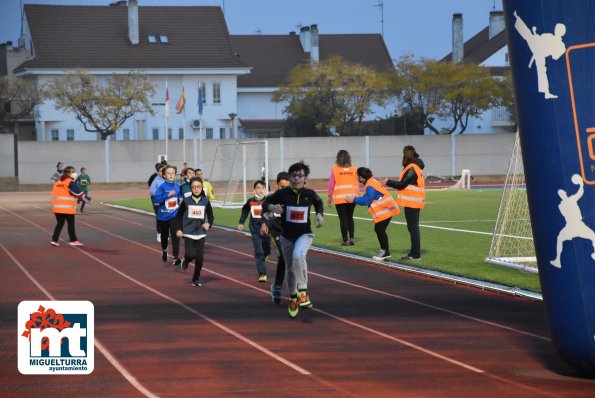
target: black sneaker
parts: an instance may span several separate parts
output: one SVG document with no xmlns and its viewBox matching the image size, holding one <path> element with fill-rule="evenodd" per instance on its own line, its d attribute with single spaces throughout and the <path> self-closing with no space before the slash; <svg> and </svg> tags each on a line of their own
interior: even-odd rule
<svg viewBox="0 0 595 398">
<path fill-rule="evenodd" d="M 192 284 L 192 286 L 195 287 L 201 287 L 202 285 L 198 280 L 194 281 L 193 279 Z"/>
<path fill-rule="evenodd" d="M 167 251 L 163 251 L 161 257 L 163 262 L 167 262 L 167 260 L 168 256 Z"/>
<path fill-rule="evenodd" d="M 390 253 L 382 249 L 381 248 L 378 255 L 374 256 L 373 257 L 374 260 L 381 261 L 385 260 L 385 259 L 390 257 L 391 255 Z"/>
<path fill-rule="evenodd" d="M 181 265 L 181 261 L 182 261 L 180 258 L 174 257 L 173 261 L 173 265 L 174 267 L 177 266 Z"/>
<path fill-rule="evenodd" d="M 418 258 L 410 256 L 409 256 L 405 256 L 400 259 L 402 260 L 419 260 L 422 258 L 420 257 L 416 257 Z"/>
<path fill-rule="evenodd" d="M 183 261 L 182 259 L 180 266 L 182 271 L 186 271 L 188 268 L 188 264 L 185 259 Z"/>
</svg>

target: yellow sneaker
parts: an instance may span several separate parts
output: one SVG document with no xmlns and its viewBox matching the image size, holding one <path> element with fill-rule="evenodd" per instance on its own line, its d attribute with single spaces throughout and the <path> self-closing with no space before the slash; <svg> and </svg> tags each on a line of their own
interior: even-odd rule
<svg viewBox="0 0 595 398">
<path fill-rule="evenodd" d="M 288 313 L 291 318 L 295 318 L 297 315 L 299 311 L 298 299 L 299 298 L 295 297 L 294 298 L 290 297 L 289 300 Z"/>
<path fill-rule="evenodd" d="M 265 274 L 260 274 L 259 277 L 258 282 L 262 283 L 267 282 L 267 275 Z"/>
<path fill-rule="evenodd" d="M 299 307 L 302 308 L 308 308 L 312 307 L 312 304 L 306 291 L 302 290 L 303 291 L 299 291 L 298 295 Z"/>
</svg>

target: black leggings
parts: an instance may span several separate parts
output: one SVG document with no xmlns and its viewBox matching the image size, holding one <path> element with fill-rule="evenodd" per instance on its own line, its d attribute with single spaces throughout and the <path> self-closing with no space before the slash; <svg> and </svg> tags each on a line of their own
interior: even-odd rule
<svg viewBox="0 0 595 398">
<path fill-rule="evenodd" d="M 158 225 L 161 231 L 161 247 L 163 251 L 166 251 L 168 247 L 168 242 L 171 234 L 172 246 L 172 254 L 174 258 L 179 258 L 179 248 L 180 238 L 176 236 L 177 224 L 174 218 L 170 220 L 158 220 Z"/>
<path fill-rule="evenodd" d="M 408 255 L 415 258 L 420 258 L 420 233 L 419 229 L 420 209 L 418 208 L 414 208 L 404 207 L 405 216 L 408 230 L 410 235 L 411 245 Z"/>
<path fill-rule="evenodd" d="M 283 253 L 281 248 L 280 237 L 275 237 L 270 234 L 270 239 L 273 243 L 276 249 L 277 253 L 277 262 L 275 278 L 275 285 L 279 285 L 282 286 L 284 281 L 286 269 L 285 261 L 284 260 Z"/>
<path fill-rule="evenodd" d="M 388 253 L 390 253 L 389 246 L 389 240 L 387 235 L 386 230 L 391 221 L 392 217 L 376 223 L 375 223 L 374 227 L 381 249 L 384 250 Z"/>
<path fill-rule="evenodd" d="M 70 214 L 54 213 L 57 221 L 52 237 L 52 241 L 56 242 L 59 240 L 60 234 L 65 222 L 67 222 L 67 227 L 70 241 L 72 242 L 78 240 L 75 231 L 75 214 Z"/>
<path fill-rule="evenodd" d="M 197 240 L 189 238 L 184 238 L 184 246 L 185 250 L 184 259 L 187 265 L 193 260 L 195 261 L 195 266 L 194 273 L 192 279 L 194 281 L 198 281 L 200 276 L 201 270 L 203 265 L 204 251 L 205 242 L 206 238 L 202 238 Z"/>
<path fill-rule="evenodd" d="M 353 216 L 355 207 L 355 203 L 346 203 L 344 204 L 339 204 L 335 205 L 336 211 L 339 219 L 340 225 L 340 229 L 343 241 L 346 241 L 350 238 L 354 239 L 354 221 Z"/>
</svg>

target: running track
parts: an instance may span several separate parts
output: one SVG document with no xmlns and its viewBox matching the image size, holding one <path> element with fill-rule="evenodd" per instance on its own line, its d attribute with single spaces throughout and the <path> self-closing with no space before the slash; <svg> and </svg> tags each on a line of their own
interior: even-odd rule
<svg viewBox="0 0 595 398">
<path fill-rule="evenodd" d="M 5 397 L 157 397 L 349 397 L 595 397 L 595 380 L 581 378 L 558 358 L 549 340 L 542 303 L 456 285 L 381 267 L 312 252 L 309 256 L 310 294 L 315 308 L 299 312 L 297 320 L 288 319 L 285 299 L 279 308 L 271 303 L 267 285 L 257 283 L 250 238 L 215 228 L 208 236 L 202 289 L 190 287 L 191 268 L 186 273 L 163 266 L 155 238 L 153 217 L 91 204 L 86 215 L 77 215 L 77 235 L 86 245 L 80 248 L 48 245 L 55 220 L 49 209 L 48 193 L 0 194 L 0 356 L 0 396 Z M 17 371 L 17 304 L 23 300 L 51 300 L 89 300 L 95 305 L 95 371 L 89 376 L 24 376 Z M 131 196 L 130 192 L 98 192 L 93 195 L 96 202 L 108 197 Z M 274 262 L 268 262 L 269 276 L 274 274 Z"/>
</svg>

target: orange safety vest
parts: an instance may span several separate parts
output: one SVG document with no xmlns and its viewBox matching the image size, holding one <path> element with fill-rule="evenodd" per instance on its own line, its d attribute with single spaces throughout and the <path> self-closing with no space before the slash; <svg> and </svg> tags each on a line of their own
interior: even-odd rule
<svg viewBox="0 0 595 398">
<path fill-rule="evenodd" d="M 53 188 L 52 193 L 52 213 L 71 214 L 76 214 L 77 198 L 73 196 L 70 192 L 68 188 L 69 184 L 74 180 L 70 178 L 65 179 L 56 181 Z"/>
<path fill-rule="evenodd" d="M 345 197 L 349 195 L 359 196 L 359 186 L 356 168 L 353 166 L 346 168 L 340 166 L 336 166 L 332 168 L 335 181 L 332 196 L 335 205 L 347 203 Z"/>
<path fill-rule="evenodd" d="M 385 187 L 382 186 L 378 181 L 371 177 L 366 183 L 364 188 L 371 187 L 383 194 L 383 197 L 372 202 L 368 210 L 372 216 L 374 224 L 399 214 L 400 210 L 397 203 Z"/>
<path fill-rule="evenodd" d="M 425 208 L 425 183 L 422 170 L 415 163 L 411 163 L 405 167 L 401 173 L 399 179 L 401 181 L 408 169 L 413 168 L 417 176 L 417 185 L 410 184 L 402 190 L 397 190 L 397 202 L 400 206 L 412 208 Z"/>
</svg>

